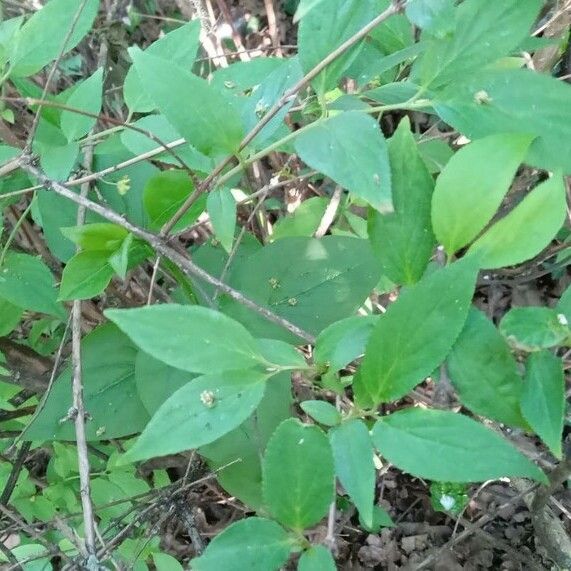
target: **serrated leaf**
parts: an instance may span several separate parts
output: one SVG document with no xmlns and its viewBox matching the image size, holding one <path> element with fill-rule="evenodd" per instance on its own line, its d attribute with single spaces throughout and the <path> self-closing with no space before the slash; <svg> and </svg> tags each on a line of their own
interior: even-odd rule
<svg viewBox="0 0 571 571">
<path fill-rule="evenodd" d="M 349 237 L 327 236 L 321 239 L 298 238 L 284 238 L 258 250 L 234 268 L 229 278 L 230 284 L 256 302 L 313 334 L 317 334 L 327 326 L 342 318 L 352 314 L 358 309 L 377 283 L 380 276 L 370 246 L 366 240 Z M 220 308 L 226 313 L 243 323 L 258 337 L 276 338 L 288 342 L 295 342 L 297 338 L 283 329 L 269 322 L 237 302 L 223 298 Z"/>
<path fill-rule="evenodd" d="M 305 163 L 326 175 L 358 197 L 363 199 L 380 212 L 392 212 L 391 172 L 386 142 L 376 121 L 364 113 L 356 111 L 347 111 L 317 123 L 308 130 L 301 133 L 295 140 L 295 149 Z"/>
<path fill-rule="evenodd" d="M 199 44 L 199 39 L 201 28 L 200 20 L 196 19 L 183 25 L 162 36 L 147 48 L 146 53 L 175 63 L 189 70 L 194 61 Z M 123 95 L 126 103 L 132 113 L 150 112 L 154 109 L 155 105 L 149 95 L 142 86 L 134 66 L 130 66 L 125 78 L 123 88 Z"/>
<path fill-rule="evenodd" d="M 297 568 L 298 571 L 335 571 L 337 568 L 331 552 L 327 548 L 322 545 L 314 545 L 303 553 L 299 560 Z"/>
<path fill-rule="evenodd" d="M 386 313 L 381 316 L 369 340 L 363 362 L 353 384 L 357 401 L 363 406 L 375 406 L 382 402 L 389 402 L 405 395 L 435 369 L 445 358 L 463 328 L 469 309 L 475 285 L 477 269 L 471 260 L 462 260 L 432 273 L 401 293 L 397 301 L 390 305 Z"/>
<path fill-rule="evenodd" d="M 97 114 L 101 111 L 102 100 L 103 78 L 103 69 L 99 68 L 87 79 L 80 84 L 74 91 L 67 101 L 66 106 L 93 114 Z M 97 121 L 95 118 L 64 110 L 61 115 L 60 126 L 63 133 L 69 142 L 79 139 L 88 134 Z"/>
<path fill-rule="evenodd" d="M 272 515 L 283 524 L 297 531 L 301 531 L 317 523 L 326 515 L 334 496 L 334 469 L 331 448 L 326 436 L 318 427 L 305 425 L 294 419 L 289 419 L 281 423 L 269 440 L 263 462 L 263 493 L 265 501 Z"/>
<path fill-rule="evenodd" d="M 417 62 L 413 69 L 413 77 L 418 78 L 423 86 L 429 86 L 434 89 L 454 80 L 460 75 L 465 76 L 510 53 L 528 35 L 541 7 L 541 0 L 505 0 L 501 2 L 490 2 L 486 0 L 466 0 L 455 9 L 454 33 L 438 37 L 422 38 L 430 43 L 423 56 Z"/>
<path fill-rule="evenodd" d="M 192 569 L 196 571 L 219 571 L 223 569 L 233 569 L 237 571 L 278 571 L 287 560 L 294 544 L 284 529 L 276 523 L 270 520 L 256 517 L 251 517 L 232 524 L 212 540 L 202 556 L 191 561 Z"/>
<path fill-rule="evenodd" d="M 548 351 L 541 351 L 532 354 L 527 358 L 525 380 L 521 403 L 522 412 L 532 428 L 547 445 L 554 455 L 558 458 L 562 458 L 562 434 L 566 408 L 565 393 L 565 381 L 562 363 L 560 359 Z"/>
<path fill-rule="evenodd" d="M 525 351 L 535 351 L 556 346 L 570 337 L 571 333 L 566 323 L 562 321 L 557 312 L 553 309 L 545 307 L 522 307 L 512 309 L 503 317 L 499 327 L 502 334 L 512 346 Z"/>
<path fill-rule="evenodd" d="M 9 46 L 9 72 L 11 76 L 20 77 L 32 75 L 56 58 L 62 50 L 63 42 L 75 19 L 80 5 L 76 0 L 52 0 L 32 15 L 13 37 Z M 64 54 L 73 49 L 90 30 L 99 8 L 99 0 L 87 0 L 74 26 L 71 34 L 65 45 Z"/>
<path fill-rule="evenodd" d="M 447 411 L 416 408 L 409 408 L 382 418 L 373 427 L 373 442 L 381 454 L 390 462 L 402 470 L 418 477 L 444 482 L 476 482 L 504 477 L 527 477 L 543 483 L 547 483 L 547 478 L 541 470 L 498 434 L 469 418 L 460 414 Z"/>
<path fill-rule="evenodd" d="M 130 337 L 143 351 L 169 365 L 186 371 L 198 373 L 218 373 L 224 371 L 253 368 L 265 362 L 260 355 L 255 340 L 244 327 L 232 319 L 216 311 L 204 307 L 169 304 L 129 309 L 111 309 L 105 311 L 105 315 Z"/>
<path fill-rule="evenodd" d="M 379 317 L 375 315 L 368 316 L 356 316 L 343 319 L 334 323 L 322 331 L 317 338 L 314 353 L 315 363 L 327 366 L 334 371 L 338 371 L 365 352 L 365 348 L 372 332 L 376 325 Z"/>
<path fill-rule="evenodd" d="M 377 6 L 375 0 L 328 0 L 327 5 L 327 10 L 313 10 L 306 14 L 301 20 L 298 33 L 299 57 L 304 73 L 308 72 L 344 42 L 350 38 L 377 15 Z M 361 45 L 360 43 L 338 58 L 313 80 L 312 85 L 317 92 L 322 95 L 329 90 L 335 87 L 344 72 L 359 52 Z"/>
<path fill-rule="evenodd" d="M 385 274 L 396 284 L 411 284 L 417 282 L 424 272 L 432 255 L 435 240 L 432 232 L 430 215 L 431 209 L 431 200 L 434 183 L 425 165 L 410 129 L 410 121 L 404 118 L 388 144 L 390 163 L 394 212 L 382 214 L 374 211 L 370 212 L 368 223 L 369 240 Z"/>
<path fill-rule="evenodd" d="M 330 431 L 329 436 L 334 458 L 336 475 L 339 480 L 358 510 L 360 516 L 367 527 L 371 528 L 373 524 L 373 513 L 375 494 L 376 473 L 373 458 L 374 451 L 369 430 L 362 420 L 355 419 L 341 424 Z"/>
<path fill-rule="evenodd" d="M 490 221 L 498 209 L 508 191 L 519 166 L 524 159 L 532 141 L 532 137 L 520 134 L 500 134 L 477 140 L 459 150 L 450 160 L 438 178 L 432 199 L 432 223 L 436 236 L 448 254 L 452 254 L 475 239 Z"/>
<path fill-rule="evenodd" d="M 475 139 L 497 133 L 524 133 L 536 136 L 526 160 L 528 164 L 551 171 L 562 170 L 564 174 L 571 174 L 571 86 L 545 74 L 519 69 L 515 70 L 491 70 L 472 75 L 466 75 L 464 80 L 456 82 L 447 89 L 435 95 L 435 109 L 444 121 L 471 139 Z"/>
<path fill-rule="evenodd" d="M 522 380 L 518 372 L 517 363 L 505 341 L 492 322 L 488 320 L 482 312 L 472 307 L 462 333 L 453 347 L 447 359 L 448 374 L 462 404 L 475 413 L 512 426 L 527 428 L 519 406 L 523 385 Z"/>
<path fill-rule="evenodd" d="M 210 220 L 212 224 L 216 238 L 219 240 L 225 250 L 230 253 L 234 239 L 236 225 L 237 207 L 236 202 L 230 189 L 224 188 L 218 190 L 214 190 L 208 193 L 206 205 Z"/>
<path fill-rule="evenodd" d="M 24 309 L 44 313 L 65 319 L 66 312 L 62 305 L 57 302 L 57 292 L 53 276 L 48 268 L 40 258 L 13 252 L 8 252 L 0 269 L 0 296 L 11 303 Z"/>
<path fill-rule="evenodd" d="M 183 68 L 174 63 L 143 52 L 133 54 L 134 65 L 144 89 L 151 97 L 161 112 L 181 135 L 201 152 L 211 156 L 221 153 L 233 154 L 237 152 L 240 142 L 245 134 L 240 117 L 229 99 L 202 79 L 191 74 Z"/>
<path fill-rule="evenodd" d="M 194 185 L 188 174 L 182 171 L 173 169 L 158 173 L 150 178 L 145 187 L 143 197 L 144 206 L 150 220 L 149 226 L 153 229 L 158 229 L 172 218 L 186 200 L 194 191 Z M 195 221 L 203 211 L 205 206 L 205 199 L 198 199 L 173 228 L 174 231 L 179 231 L 187 227 Z"/>
<path fill-rule="evenodd" d="M 108 261 L 109 253 L 105 251 L 96 250 L 79 252 L 69 260 L 64 269 L 60 286 L 59 300 L 65 301 L 70 300 L 78 300 L 89 299 L 98 295 L 104 291 L 109 284 L 115 272 Z"/>
<path fill-rule="evenodd" d="M 333 405 L 325 401 L 313 400 L 307 400 L 300 403 L 300 408 L 314 420 L 319 423 L 328 426 L 335 426 L 341 422 L 341 414 Z"/>
<path fill-rule="evenodd" d="M 469 248 L 469 255 L 474 254 L 479 260 L 480 267 L 490 269 L 518 264 L 532 258 L 548 246 L 563 224 L 567 212 L 565 186 L 560 175 L 554 175 L 551 179 L 539 185 L 532 191 L 511 211 L 496 223 Z"/>
<path fill-rule="evenodd" d="M 267 374 L 257 372 L 251 371 L 230 371 L 198 377 L 179 389 L 160 406 L 134 445 L 123 458 L 123 462 L 131 462 L 169 454 L 173 454 L 205 445 L 216 440 L 241 424 L 253 413 L 263 397 Z"/>
</svg>

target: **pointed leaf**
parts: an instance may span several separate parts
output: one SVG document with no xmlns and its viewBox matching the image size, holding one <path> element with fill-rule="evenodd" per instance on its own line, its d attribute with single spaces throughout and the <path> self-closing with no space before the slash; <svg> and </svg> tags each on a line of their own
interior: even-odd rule
<svg viewBox="0 0 571 571">
<path fill-rule="evenodd" d="M 303 132 L 296 138 L 295 147 L 302 160 L 314 169 L 318 170 L 381 212 L 392 212 L 391 173 L 386 142 L 376 121 L 364 113 L 356 111 L 348 111 L 317 123 L 309 129 Z"/>
<path fill-rule="evenodd" d="M 113 269 L 108 261 L 109 253 L 103 250 L 81 251 L 71 258 L 66 265 L 63 272 L 61 281 L 59 299 L 63 301 L 89 299 L 102 293 L 109 284 L 114 273 Z"/>
<path fill-rule="evenodd" d="M 353 420 L 343 423 L 330 431 L 329 435 L 334 457 L 336 475 L 357 509 L 366 527 L 372 528 L 373 520 L 376 474 L 373 459 L 374 452 L 370 434 L 365 424 L 360 420 Z"/>
<path fill-rule="evenodd" d="M 326 426 L 335 426 L 341 422 L 341 413 L 331 404 L 329 402 L 316 400 L 307 400 L 300 403 L 300 408 L 315 421 Z"/>
<path fill-rule="evenodd" d="M 227 371 L 223 373 L 206 375 L 196 378 L 178 390 L 159 408 L 134 445 L 123 457 L 123 461 L 128 462 L 172 454 L 199 447 L 214 441 L 238 426 L 252 414 L 263 397 L 267 374 L 250 371 Z"/>
<path fill-rule="evenodd" d="M 548 351 L 541 351 L 530 355 L 527 361 L 524 388 L 521 402 L 522 412 L 532 428 L 548 446 L 557 459 L 562 457 L 562 434 L 566 408 L 565 395 L 565 383 L 561 359 L 557 357 Z"/>
<path fill-rule="evenodd" d="M 432 200 L 432 222 L 435 234 L 448 254 L 452 254 L 475 239 L 491 220 L 501 204 L 508 190 L 520 164 L 524 160 L 532 140 L 530 136 L 518 134 L 501 134 L 480 139 L 462 148 L 452 157 L 438 178 Z"/>
<path fill-rule="evenodd" d="M 305 425 L 293 418 L 281 423 L 270 439 L 263 462 L 263 492 L 265 501 L 270 511 L 277 520 L 296 531 L 301 531 L 316 524 L 325 516 L 334 497 L 334 472 L 331 448 L 326 436 L 318 427 Z"/>
<path fill-rule="evenodd" d="M 193 571 L 219 571 L 226 569 L 257 571 L 278 571 L 288 559 L 293 543 L 284 529 L 273 521 L 256 517 L 252 517 L 238 521 L 231 525 L 213 539 L 201 557 L 193 559 L 191 563 Z"/>
<path fill-rule="evenodd" d="M 236 225 L 237 205 L 230 189 L 224 188 L 225 189 L 214 190 L 208 193 L 207 200 L 207 209 L 214 231 L 216 237 L 220 242 L 225 250 L 230 253 L 234 239 Z"/>
<path fill-rule="evenodd" d="M 475 284 L 477 270 L 470 260 L 463 260 L 434 272 L 400 294 L 399 298 L 379 320 L 369 340 L 363 362 L 353 385 L 358 402 L 363 406 L 375 406 L 380 403 L 395 400 L 405 395 L 435 369 L 445 358 L 463 328 L 470 306 Z"/>
<path fill-rule="evenodd" d="M 554 175 L 551 179 L 541 184 L 530 193 L 508 214 L 496 223 L 480 238 L 470 247 L 469 254 L 476 254 L 479 258 L 480 267 L 490 269 L 518 264 L 532 258 L 548 246 L 563 224 L 567 212 L 565 186 L 560 176 Z"/>
<path fill-rule="evenodd" d="M 390 159 L 394 213 L 382 214 L 371 210 L 368 223 L 369 238 L 374 251 L 381 263 L 382 268 L 390 280 L 398 284 L 413 284 L 421 278 L 432 255 L 435 240 L 431 228 L 431 200 L 434 183 L 425 165 L 410 129 L 410 120 L 403 119 L 388 145 Z"/>
<path fill-rule="evenodd" d="M 242 325 L 216 311 L 198 306 L 182 306 L 174 304 L 167 304 L 125 310 L 117 309 L 105 311 L 105 315 L 119 326 L 143 351 L 173 367 L 196 373 L 214 373 L 231 370 L 252 368 L 263 362 L 254 339 Z"/>
<path fill-rule="evenodd" d="M 204 154 L 213 156 L 219 153 L 236 153 L 244 135 L 244 131 L 240 117 L 229 99 L 202 79 L 193 75 L 176 64 L 144 52 L 133 53 L 134 65 L 144 89 L 151 97 L 161 112 L 178 132 L 191 144 Z"/>
<path fill-rule="evenodd" d="M 373 431 L 373 442 L 381 454 L 389 461 L 402 470 L 418 477 L 445 482 L 476 482 L 510 476 L 528 477 L 544 483 L 548 480 L 543 472 L 501 436 L 466 416 L 448 411 L 409 408 L 382 418 L 375 425 Z"/>
<path fill-rule="evenodd" d="M 103 82 L 103 69 L 100 68 L 78 86 L 66 102 L 66 106 L 93 114 L 97 114 L 101 111 Z M 61 129 L 68 141 L 77 140 L 88 134 L 97 121 L 95 118 L 64 110 L 61 115 L 60 124 Z"/>
<path fill-rule="evenodd" d="M 448 374 L 462 404 L 475 413 L 512 426 L 527 427 L 521 413 L 519 404 L 523 386 L 522 380 L 518 373 L 517 363 L 505 341 L 492 322 L 487 319 L 484 314 L 472 307 L 462 332 L 452 349 L 447 360 Z"/>
</svg>

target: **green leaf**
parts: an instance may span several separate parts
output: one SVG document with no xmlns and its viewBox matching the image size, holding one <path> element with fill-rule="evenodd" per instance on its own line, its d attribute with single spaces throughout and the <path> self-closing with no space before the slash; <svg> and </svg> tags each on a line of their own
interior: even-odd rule
<svg viewBox="0 0 571 571">
<path fill-rule="evenodd" d="M 557 304 L 556 309 L 559 315 L 563 315 L 564 321 L 560 316 L 559 318 L 563 323 L 566 319 L 567 324 L 571 323 L 571 286 L 569 286 L 564 292 L 561 297 Z"/>
<path fill-rule="evenodd" d="M 102 103 L 103 75 L 103 69 L 99 68 L 87 79 L 78 85 L 67 101 L 65 106 L 94 114 L 99 114 Z M 64 110 L 61 115 L 60 124 L 61 129 L 69 142 L 79 139 L 88 134 L 97 121 L 95 118 Z"/>
<path fill-rule="evenodd" d="M 257 343 L 260 353 L 264 358 L 268 362 L 278 366 L 283 369 L 306 369 L 307 365 L 303 356 L 295 347 L 285 342 L 273 339 L 257 339 Z"/>
<path fill-rule="evenodd" d="M 159 553 L 154 553 L 152 557 L 156 570 L 157 571 L 183 571 L 184 569 L 182 565 L 172 556 L 167 554 Z"/>
<path fill-rule="evenodd" d="M 366 114 L 358 111 L 348 111 L 316 123 L 297 137 L 295 141 L 295 148 L 301 159 L 311 167 L 321 172 L 381 212 L 392 212 L 391 172 L 386 142 L 377 122 Z"/>
<path fill-rule="evenodd" d="M 230 189 L 224 188 L 209 192 L 207 198 L 207 209 L 214 231 L 216 237 L 220 242 L 226 251 L 230 253 L 234 239 L 236 225 L 237 207 L 236 202 Z"/>
<path fill-rule="evenodd" d="M 333 459 L 330 445 L 325 434 L 316 426 L 304 425 L 294 418 L 281 423 L 269 441 L 263 463 L 263 492 L 265 501 L 270 511 L 276 519 L 285 525 L 299 532 L 317 523 L 325 516 L 334 497 L 334 474 Z"/>
<path fill-rule="evenodd" d="M 57 302 L 57 292 L 52 274 L 40 258 L 18 253 L 8 252 L 0 269 L 0 296 L 7 301 L 21 308 L 66 319 L 66 312 L 62 305 Z"/>
<path fill-rule="evenodd" d="M 413 284 L 421 278 L 432 255 L 435 240 L 432 232 L 430 216 L 432 191 L 435 185 L 425 165 L 410 129 L 410 121 L 406 118 L 401 121 L 397 130 L 388 143 L 391 172 L 394 212 L 383 214 L 374 211 L 370 211 L 368 227 L 370 242 L 385 274 L 396 284 Z"/>
<path fill-rule="evenodd" d="M 303 553 L 299 560 L 297 568 L 298 571 L 335 571 L 337 568 L 331 552 L 325 547 L 321 545 L 314 545 Z"/>
<path fill-rule="evenodd" d="M 109 254 L 105 251 L 93 250 L 79 252 L 69 260 L 64 269 L 60 289 L 59 300 L 65 301 L 70 300 L 80 300 L 92 298 L 102 293 L 109 284 L 114 273 L 113 269 L 109 263 L 108 258 Z"/>
<path fill-rule="evenodd" d="M 327 197 L 313 197 L 303 201 L 293 213 L 277 220 L 273 227 L 273 233 L 270 240 L 275 241 L 283 238 L 296 236 L 307 237 L 312 237 L 318 228 L 327 207 L 330 201 Z"/>
<path fill-rule="evenodd" d="M 466 75 L 464 81 L 455 83 L 441 93 L 437 93 L 435 109 L 444 121 L 471 139 L 475 139 L 496 133 L 517 132 L 536 136 L 526 162 L 536 167 L 552 171 L 562 170 L 564 174 L 571 174 L 571 87 L 566 83 L 544 74 L 519 69 L 515 70 L 492 70 L 473 75 Z"/>
<path fill-rule="evenodd" d="M 353 385 L 357 401 L 363 406 L 375 406 L 380 403 L 393 401 L 405 395 L 435 369 L 445 358 L 463 328 L 470 306 L 477 273 L 473 262 L 463 260 L 436 271 L 425 277 L 417 284 L 405 290 L 380 318 L 369 340 L 364 359 Z"/>
<path fill-rule="evenodd" d="M 123 241 L 128 235 L 128 231 L 118 225 L 107 223 L 96 223 L 79 226 L 61 228 L 61 233 L 79 247 L 83 250 L 101 250 L 109 252 L 113 252 L 120 248 Z"/>
<path fill-rule="evenodd" d="M 452 0 L 412 0 L 407 3 L 406 10 L 406 14 L 409 20 L 415 25 L 426 31 L 433 33 L 442 34 L 453 29 L 455 16 L 454 9 L 454 5 Z"/>
<path fill-rule="evenodd" d="M 476 482 L 504 477 L 527 477 L 546 484 L 547 478 L 542 471 L 498 434 L 469 418 L 460 414 L 447 411 L 416 408 L 408 408 L 382 418 L 373 427 L 373 442 L 381 454 L 390 462 L 402 470 L 414 476 L 438 481 L 455 482 Z"/>
<path fill-rule="evenodd" d="M 251 517 L 234 523 L 213 539 L 202 556 L 191 561 L 192 569 L 196 571 L 219 571 L 223 569 L 232 569 L 236 571 L 277 571 L 286 563 L 294 543 L 283 528 L 273 521 L 257 517 Z"/>
<path fill-rule="evenodd" d="M 454 32 L 440 37 L 427 37 L 423 33 L 423 40 L 428 42 L 428 47 L 413 69 L 413 78 L 418 78 L 423 86 L 429 86 L 434 89 L 454 80 L 459 76 L 463 77 L 508 54 L 519 45 L 521 41 L 527 37 L 541 7 L 541 0 L 505 0 L 501 2 L 490 2 L 486 0 L 466 0 L 455 9 L 455 21 Z"/>
<path fill-rule="evenodd" d="M 354 316 L 336 322 L 324 329 L 317 338 L 314 353 L 314 359 L 317 364 L 325 365 L 334 371 L 338 371 L 363 354 L 369 338 L 377 323 L 379 316 Z"/>
<path fill-rule="evenodd" d="M 333 405 L 325 401 L 313 400 L 307 400 L 300 403 L 300 406 L 302 410 L 318 423 L 328 426 L 335 426 L 341 422 L 341 414 Z"/>
<path fill-rule="evenodd" d="M 293 19 L 294 23 L 298 22 L 306 15 L 321 3 L 324 1 L 322 0 L 300 0 Z"/>
<path fill-rule="evenodd" d="M 218 482 L 230 495 L 235 496 L 251 508 L 259 510 L 263 507 L 262 492 L 262 466 L 261 462 L 267 442 L 279 424 L 291 416 L 292 391 L 291 386 L 291 375 L 286 372 L 273 376 L 266 385 L 264 396 L 254 414 L 240 426 L 211 444 L 201 447 L 199 453 L 206 458 L 211 469 L 216 470 Z"/>
<path fill-rule="evenodd" d="M 23 313 L 23 309 L 1 298 L 0 299 L 0 337 L 5 336 L 12 332 L 13 330 L 18 324 Z"/>
<path fill-rule="evenodd" d="M 123 457 L 123 461 L 128 462 L 172 454 L 199 447 L 214 441 L 238 426 L 252 414 L 263 397 L 267 374 L 257 372 L 251 371 L 230 371 L 198 377 L 175 392 L 156 412 L 135 444 Z"/>
<path fill-rule="evenodd" d="M 516 207 L 494 225 L 472 245 L 469 251 L 469 255 L 475 254 L 482 268 L 493 269 L 518 264 L 532 258 L 548 246 L 560 229 L 566 217 L 567 210 L 565 186 L 560 176 L 555 175 L 551 178 L 538 186 L 525 197 Z"/>
<path fill-rule="evenodd" d="M 144 190 L 143 199 L 145 208 L 150 220 L 149 225 L 151 229 L 158 229 L 172 218 L 186 200 L 194 192 L 194 185 L 188 174 L 182 171 L 173 169 L 158 173 L 149 179 Z M 174 228 L 175 232 L 186 228 L 196 220 L 204 210 L 205 199 L 198 199 L 177 223 Z"/>
<path fill-rule="evenodd" d="M 384 509 L 377 505 L 373 505 L 373 526 L 367 526 L 360 516 L 359 521 L 360 526 L 370 533 L 374 533 L 376 534 L 380 532 L 381 528 L 386 527 L 396 527 L 389 513 Z"/>
<path fill-rule="evenodd" d="M 334 458 L 336 475 L 358 510 L 360 517 L 368 528 L 373 526 L 373 512 L 375 493 L 376 472 L 373 460 L 374 451 L 369 430 L 362 420 L 355 419 L 341 424 L 330 431 L 329 436 Z"/>
<path fill-rule="evenodd" d="M 195 60 L 199 42 L 199 37 L 201 29 L 200 21 L 198 19 L 187 23 L 175 29 L 161 37 L 147 48 L 146 53 L 150 54 L 177 64 L 189 70 Z M 124 99 L 131 113 L 140 112 L 149 112 L 156 108 L 153 101 L 143 87 L 134 66 L 131 66 L 125 77 L 123 88 Z"/>
<path fill-rule="evenodd" d="M 503 318 L 499 327 L 502 334 L 514 348 L 525 351 L 535 351 L 549 348 L 559 345 L 568 338 L 571 334 L 565 317 L 561 318 L 559 314 L 553 309 L 545 307 L 523 307 L 511 309 Z"/>
<path fill-rule="evenodd" d="M 107 440 L 121 437 L 141 431 L 150 418 L 137 394 L 135 379 L 135 360 L 137 349 L 126 336 L 110 323 L 97 328 L 82 340 L 81 347 L 85 407 L 91 418 L 86 424 L 87 440 Z M 75 431 L 73 422 L 60 422 L 66 417 L 72 404 L 71 383 L 71 365 L 56 380 L 39 415 L 25 433 L 25 437 L 34 440 L 75 440 Z"/>
<path fill-rule="evenodd" d="M 533 429 L 547 445 L 555 456 L 560 459 L 562 455 L 562 434 L 565 416 L 566 403 L 565 398 L 565 382 L 562 363 L 560 359 L 548 351 L 540 351 L 530 355 L 526 363 L 526 372 L 521 405 L 523 414 Z"/>
<path fill-rule="evenodd" d="M 195 377 L 193 374 L 171 367 L 141 351 L 136 356 L 135 367 L 135 381 L 139 398 L 150 415 L 153 415 L 159 408 L 171 395 L 191 381 Z"/>
<path fill-rule="evenodd" d="M 349 237 L 327 236 L 321 239 L 297 238 L 285 238 L 262 248 L 235 266 L 229 278 L 229 284 L 254 301 L 311 333 L 316 334 L 329 325 L 355 312 L 378 282 L 379 272 L 369 245 L 366 240 Z M 283 329 L 269 322 L 237 302 L 221 296 L 221 310 L 243 323 L 258 337 L 276 338 L 288 342 L 295 342 L 297 338 Z"/>
<path fill-rule="evenodd" d="M 477 140 L 459 150 L 450 160 L 438 178 L 432 200 L 432 223 L 436 237 L 450 255 L 474 240 L 491 220 L 501 204 L 521 163 L 524 159 L 532 141 L 532 137 L 519 134 L 500 134 Z"/>
<path fill-rule="evenodd" d="M 42 169 L 48 177 L 57 181 L 65 181 L 69 176 L 75 165 L 79 155 L 79 143 L 74 141 L 67 144 L 45 144 L 41 142 L 35 142 L 34 147 L 40 155 L 40 165 Z"/>
<path fill-rule="evenodd" d="M 243 326 L 226 316 L 213 310 L 197 306 L 182 306 L 175 304 L 169 304 L 130 309 L 113 309 L 105 311 L 105 315 L 130 337 L 137 346 L 150 355 L 173 367 L 196 373 L 217 373 L 225 371 L 251 368 L 264 363 L 256 345 L 256 341 Z"/>
<path fill-rule="evenodd" d="M 308 72 L 344 42 L 350 38 L 377 15 L 376 0 L 328 0 L 326 10 L 312 10 L 301 19 L 298 32 L 299 58 L 304 73 Z M 358 54 L 362 44 L 358 44 L 338 58 L 313 80 L 312 85 L 320 96 L 336 86 L 343 73 Z"/>
<path fill-rule="evenodd" d="M 161 112 L 182 136 L 202 153 L 213 156 L 220 153 L 232 154 L 236 152 L 244 135 L 244 131 L 239 114 L 228 97 L 208 85 L 206 81 L 191 74 L 183 68 L 174 63 L 143 52 L 133 54 L 134 65 L 144 89 L 151 97 Z"/>
<path fill-rule="evenodd" d="M 519 404 L 523 386 L 516 361 L 506 343 L 492 322 L 488 320 L 482 312 L 472 307 L 463 330 L 448 356 L 447 364 L 449 376 L 462 404 L 475 413 L 512 426 L 528 428 L 522 416 Z"/>
<path fill-rule="evenodd" d="M 30 17 L 14 36 L 9 45 L 10 76 L 16 77 L 29 76 L 34 74 L 57 57 L 62 50 L 64 38 L 74 23 L 80 4 L 75 0 L 52 0 Z M 64 54 L 73 49 L 89 31 L 97 14 L 99 6 L 99 0 L 87 0 L 74 26 L 71 35 L 65 45 Z"/>
</svg>

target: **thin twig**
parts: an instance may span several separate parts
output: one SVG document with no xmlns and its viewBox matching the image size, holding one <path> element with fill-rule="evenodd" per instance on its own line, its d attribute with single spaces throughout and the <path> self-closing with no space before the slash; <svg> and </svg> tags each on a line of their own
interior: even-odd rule
<svg viewBox="0 0 571 571">
<path fill-rule="evenodd" d="M 342 198 L 343 190 L 341 186 L 337 185 L 334 191 L 331 199 L 327 206 L 322 218 L 316 231 L 314 234 L 315 238 L 321 238 L 325 235 L 335 218 Z"/>
</svg>

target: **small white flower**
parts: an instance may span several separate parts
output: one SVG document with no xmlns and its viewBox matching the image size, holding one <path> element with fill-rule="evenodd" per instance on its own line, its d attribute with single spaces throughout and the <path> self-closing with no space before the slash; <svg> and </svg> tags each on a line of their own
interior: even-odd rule
<svg viewBox="0 0 571 571">
<path fill-rule="evenodd" d="M 565 315 L 560 313 L 560 314 L 557 315 L 557 319 L 558 321 L 561 325 L 566 326 L 568 325 L 568 321 Z"/>
<path fill-rule="evenodd" d="M 442 495 L 440 499 L 440 503 L 446 511 L 450 511 L 455 505 L 456 501 L 452 496 L 445 494 L 443 495 Z"/>
</svg>

